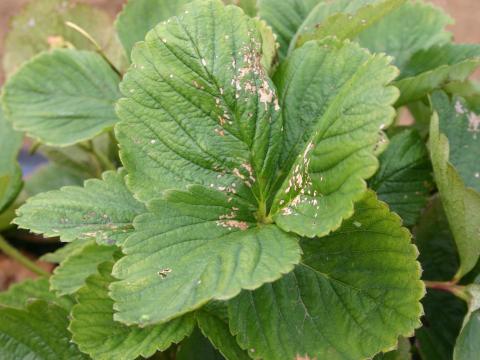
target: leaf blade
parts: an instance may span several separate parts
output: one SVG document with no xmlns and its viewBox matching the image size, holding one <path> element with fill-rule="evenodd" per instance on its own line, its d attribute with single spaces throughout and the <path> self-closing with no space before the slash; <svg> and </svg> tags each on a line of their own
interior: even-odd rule
<svg viewBox="0 0 480 360">
<path fill-rule="evenodd" d="M 120 96 L 118 88 L 119 77 L 98 53 L 68 49 L 57 49 L 50 52 L 41 53 L 23 65 L 6 83 L 2 97 L 2 101 L 8 120 L 12 122 L 15 129 L 26 132 L 29 136 L 39 140 L 45 144 L 57 146 L 66 146 L 92 138 L 113 125 L 117 122 L 113 104 Z"/>
<path fill-rule="evenodd" d="M 424 294 L 424 286 L 420 279 L 420 267 L 416 260 L 418 252 L 410 242 L 410 236 L 407 230 L 401 227 L 400 219 L 393 213 L 370 192 L 356 206 L 356 214 L 345 222 L 339 230 L 326 237 L 301 240 L 305 256 L 295 270 L 278 281 L 251 292 L 243 291 L 239 297 L 229 301 L 230 328 L 237 336 L 237 341 L 255 359 L 273 359 L 302 357 L 313 358 L 343 359 L 348 358 L 355 359 L 372 357 L 377 352 L 390 349 L 397 344 L 397 337 L 401 335 L 408 336 L 420 325 L 421 306 L 419 302 Z M 348 343 L 338 334 L 350 334 Z"/>
<path fill-rule="evenodd" d="M 235 201 L 231 201 L 222 193 L 197 186 L 191 187 L 190 192 L 170 191 L 165 199 L 153 201 L 149 206 L 151 212 L 137 217 L 134 224 L 136 230 L 123 245 L 123 252 L 127 255 L 114 266 L 113 276 L 121 280 L 111 285 L 111 295 L 115 302 L 115 320 L 130 324 L 151 324 L 163 322 L 198 308 L 210 300 L 216 299 L 221 300 L 233 297 L 243 288 L 255 288 L 266 282 L 273 281 L 291 270 L 300 259 L 300 248 L 294 235 L 285 233 L 273 225 L 255 226 L 251 213 Z M 162 301 L 163 306 L 159 309 L 157 301 Z"/>
<path fill-rule="evenodd" d="M 15 223 L 21 227 L 29 229 L 33 232 L 43 234 L 51 237 L 60 236 L 62 241 L 69 242 L 79 239 L 96 239 L 99 244 L 110 245 L 122 243 L 133 229 L 133 219 L 138 215 L 146 211 L 145 206 L 134 198 L 124 183 L 125 171 L 121 169 L 117 172 L 111 171 L 104 173 L 102 180 L 96 179 L 87 180 L 83 187 L 68 186 L 61 189 L 39 194 L 29 199 L 25 205 L 18 209 Z"/>
<path fill-rule="evenodd" d="M 372 55 L 349 41 L 340 42 L 330 38 L 320 42 L 310 42 L 295 51 L 276 74 L 285 126 L 284 149 L 281 156 L 282 172 L 277 182 L 278 186 L 271 211 L 274 220 L 284 231 L 293 231 L 303 236 L 322 236 L 339 227 L 343 219 L 347 218 L 353 213 L 353 202 L 359 200 L 366 190 L 365 180 L 376 172 L 378 161 L 375 156 L 375 148 L 383 142 L 382 129 L 390 124 L 395 113 L 392 106 L 398 95 L 398 90 L 387 85 L 397 76 L 397 70 L 389 65 L 389 59 L 381 55 Z M 315 74 L 311 75 L 311 69 L 316 69 Z"/>
<path fill-rule="evenodd" d="M 140 356 L 147 358 L 151 356 L 157 351 L 162 351 L 166 349 L 173 343 L 178 343 L 194 329 L 194 316 L 190 314 L 165 324 L 143 328 L 126 326 L 113 320 L 113 302 L 108 295 L 108 286 L 116 280 L 110 275 L 114 262 L 100 264 L 97 273 L 92 275 L 86 280 L 86 284 L 77 293 L 77 302 L 72 311 L 72 319 L 69 329 L 72 334 L 72 339 L 82 351 L 99 360 L 103 359 L 120 358 L 125 360 L 130 359 L 135 360 Z M 92 326 L 95 326 L 95 332 L 91 331 Z"/>
</svg>

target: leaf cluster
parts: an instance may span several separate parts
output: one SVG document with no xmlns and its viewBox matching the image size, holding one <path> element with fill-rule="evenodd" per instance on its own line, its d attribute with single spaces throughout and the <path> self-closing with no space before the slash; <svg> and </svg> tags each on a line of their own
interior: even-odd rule
<svg viewBox="0 0 480 360">
<path fill-rule="evenodd" d="M 468 78 L 480 64 L 480 45 L 455 44 L 446 28 L 453 19 L 434 6 L 415 0 L 194 0 L 129 0 L 113 24 L 100 10 L 65 0 L 36 0 L 14 19 L 3 64 L 9 76 L 2 90 L 0 116 L 0 229 L 9 239 L 26 229 L 40 238 L 67 243 L 41 259 L 58 265 L 49 277 L 17 284 L 0 295 L 0 359 L 265 359 L 439 359 L 472 360 L 478 358 L 480 339 L 480 88 Z M 49 162 L 24 181 L 17 158 L 24 136 L 33 140 L 32 152 L 40 152 Z M 400 117 L 409 110 L 415 122 L 407 127 Z"/>
</svg>

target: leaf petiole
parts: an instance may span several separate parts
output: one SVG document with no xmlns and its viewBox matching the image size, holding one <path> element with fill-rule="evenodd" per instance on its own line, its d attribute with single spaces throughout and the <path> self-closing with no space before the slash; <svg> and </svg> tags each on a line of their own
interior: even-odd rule
<svg viewBox="0 0 480 360">
<path fill-rule="evenodd" d="M 424 281 L 427 288 L 441 291 L 448 292 L 467 302 L 471 301 L 470 300 L 470 296 L 467 291 L 465 286 L 458 285 L 455 281 L 446 282 L 432 281 Z"/>
<path fill-rule="evenodd" d="M 37 266 L 36 264 L 22 254 L 15 248 L 8 243 L 1 235 L 0 237 L 0 248 L 5 254 L 9 256 L 13 259 L 17 261 L 28 269 L 40 276 L 45 276 L 47 277 L 51 275 L 46 271 Z"/>
<path fill-rule="evenodd" d="M 71 28 L 76 31 L 83 36 L 89 41 L 93 44 L 92 45 L 96 48 L 97 53 L 99 53 L 102 57 L 110 66 L 120 77 L 120 78 L 123 76 L 120 70 L 118 70 L 114 64 L 107 57 L 99 43 L 84 29 L 78 25 L 72 22 L 66 20 L 65 25 Z"/>
</svg>

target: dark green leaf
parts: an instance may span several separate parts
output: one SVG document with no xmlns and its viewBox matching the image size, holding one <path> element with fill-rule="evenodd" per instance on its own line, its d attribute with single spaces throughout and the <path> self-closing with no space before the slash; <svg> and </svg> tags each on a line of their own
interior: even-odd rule
<svg viewBox="0 0 480 360">
<path fill-rule="evenodd" d="M 480 353 L 480 309 L 471 314 L 463 328 L 457 340 L 455 347 L 454 356 L 454 360 L 477 360 Z"/>
<path fill-rule="evenodd" d="M 291 41 L 306 18 L 311 11 L 321 0 L 258 0 L 259 16 L 269 24 L 277 35 L 280 46 L 279 54 L 281 59 L 286 57 Z"/>
<path fill-rule="evenodd" d="M 377 192 L 379 199 L 386 202 L 392 210 L 398 213 L 404 221 L 405 225 L 410 226 L 416 224 L 418 218 L 422 210 L 425 206 L 432 184 L 431 167 L 426 146 L 417 132 L 410 130 L 405 130 L 395 135 L 391 140 L 388 148 L 380 157 L 380 167 L 375 177 L 370 180 L 369 186 Z"/>
<path fill-rule="evenodd" d="M 79 352 L 76 346 L 70 342 L 70 335 L 67 329 L 68 323 L 68 312 L 59 306 L 41 301 L 37 301 L 27 306 L 27 309 L 0 308 L 0 359 L 5 360 L 34 359 L 51 360 L 57 360 L 62 359 L 75 360 L 88 359 L 87 356 Z"/>
<path fill-rule="evenodd" d="M 29 279 L 13 285 L 6 291 L 0 293 L 0 306 L 22 309 L 26 308 L 31 301 L 40 300 L 55 304 L 69 311 L 73 305 L 73 300 L 69 297 L 61 296 L 63 297 L 57 297 L 49 288 L 49 280 L 46 278 L 38 278 L 40 279 L 33 280 Z"/>
<path fill-rule="evenodd" d="M 460 97 L 454 96 L 450 99 L 444 92 L 435 92 L 432 97 L 432 103 L 439 116 L 439 120 L 440 132 L 444 134 L 448 139 L 449 145 L 449 160 L 458 172 L 466 186 L 474 189 L 480 193 L 480 116 Z"/>
<path fill-rule="evenodd" d="M 238 335 L 237 341 L 253 358 L 268 360 L 303 358 L 333 359 L 362 359 L 371 357 L 380 351 L 390 350 L 395 347 L 399 336 L 410 336 L 418 325 L 422 310 L 419 302 L 424 294 L 424 287 L 420 279 L 420 267 L 416 260 L 418 252 L 410 242 L 410 236 L 397 215 L 390 213 L 386 205 L 378 201 L 370 191 L 365 198 L 356 204 L 356 211 L 352 218 L 344 222 L 340 229 L 326 237 L 302 240 L 304 255 L 301 265 L 280 280 L 252 292 L 245 291 L 229 302 L 230 329 Z"/>
<path fill-rule="evenodd" d="M 206 306 L 196 313 L 198 325 L 204 335 L 212 342 L 213 346 L 217 349 L 229 360 L 246 360 L 250 359 L 247 351 L 242 350 L 236 341 L 235 337 L 230 332 L 228 322 L 228 317 L 226 313 L 227 309 L 222 302 L 220 305 L 215 304 Z"/>
<path fill-rule="evenodd" d="M 176 360 L 224 360 L 224 358 L 212 345 L 207 338 L 205 338 L 199 330 L 195 329 L 192 335 L 180 344 L 178 352 L 176 356 Z"/>
<path fill-rule="evenodd" d="M 450 227 L 456 243 L 460 259 L 460 266 L 456 275 L 457 280 L 474 268 L 479 258 L 480 254 L 480 233 L 479 229 L 480 219 L 480 194 L 473 189 L 466 187 L 464 182 L 455 168 L 449 160 L 450 154 L 449 139 L 441 132 L 439 124 L 439 116 L 435 113 L 431 120 L 430 135 L 430 149 L 435 178 Z M 468 133 L 468 128 L 463 130 Z"/>
<path fill-rule="evenodd" d="M 165 350 L 173 343 L 177 343 L 192 332 L 195 322 L 193 314 L 186 315 L 165 324 L 141 328 L 135 326 L 129 327 L 113 320 L 113 302 L 108 295 L 109 285 L 116 280 L 110 274 L 114 263 L 110 262 L 101 264 L 97 274 L 90 276 L 86 281 L 86 285 L 77 292 L 77 298 L 78 304 L 73 307 L 72 318 L 69 329 L 73 335 L 72 339 L 79 347 L 83 351 L 98 360 L 108 360 L 113 359 L 134 360 L 140 356 L 147 358 L 151 356 L 158 350 Z"/>
<path fill-rule="evenodd" d="M 448 44 L 441 46 L 437 46 L 415 53 L 402 71 L 401 76 L 394 84 L 401 90 L 401 96 L 396 105 L 402 105 L 414 101 L 422 99 L 427 94 L 449 82 L 456 81 L 462 81 L 468 78 L 472 73 L 480 64 L 480 46 L 476 45 L 469 45 Z"/>
</svg>

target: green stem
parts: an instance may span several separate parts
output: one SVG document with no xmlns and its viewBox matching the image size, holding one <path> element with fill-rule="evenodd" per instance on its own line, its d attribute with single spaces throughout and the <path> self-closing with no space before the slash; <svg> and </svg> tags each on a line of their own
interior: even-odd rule
<svg viewBox="0 0 480 360">
<path fill-rule="evenodd" d="M 106 55 L 102 48 L 96 40 L 84 29 L 78 25 L 72 22 L 66 20 L 65 25 L 73 29 L 83 36 L 89 41 L 90 41 L 100 55 L 119 76 L 120 78 L 122 77 L 122 73 L 115 66 Z"/>
<path fill-rule="evenodd" d="M 260 201 L 258 206 L 257 215 L 256 213 L 257 220 L 259 223 L 264 224 L 272 224 L 273 222 L 272 218 L 267 214 L 267 209 L 265 201 Z"/>
<path fill-rule="evenodd" d="M 104 170 L 116 170 L 116 168 L 114 164 L 101 152 L 96 149 L 92 143 L 92 153 L 96 158 Z"/>
<path fill-rule="evenodd" d="M 432 281 L 424 281 L 427 288 L 448 292 L 462 299 L 467 302 L 471 301 L 470 300 L 470 296 L 466 290 L 465 286 L 458 285 L 455 281 L 446 282 Z"/>
<path fill-rule="evenodd" d="M 0 248 L 4 253 L 12 258 L 17 261 L 28 269 L 35 273 L 39 275 L 48 277 L 50 274 L 46 271 L 37 266 L 36 264 L 22 254 L 15 248 L 8 243 L 1 235 L 0 238 Z"/>
</svg>

